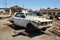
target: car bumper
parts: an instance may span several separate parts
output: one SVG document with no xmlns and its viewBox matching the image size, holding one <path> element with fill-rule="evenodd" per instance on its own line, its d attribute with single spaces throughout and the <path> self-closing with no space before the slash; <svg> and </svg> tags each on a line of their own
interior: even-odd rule
<svg viewBox="0 0 60 40">
<path fill-rule="evenodd" d="M 52 27 L 52 24 L 48 24 L 50 25 L 41 26 L 37 26 L 35 27 L 39 29 L 43 28 L 47 28 Z"/>
</svg>

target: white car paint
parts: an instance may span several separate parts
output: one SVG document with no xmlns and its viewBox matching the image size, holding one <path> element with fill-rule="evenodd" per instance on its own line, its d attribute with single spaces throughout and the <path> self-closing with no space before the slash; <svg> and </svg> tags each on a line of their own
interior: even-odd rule
<svg viewBox="0 0 60 40">
<path fill-rule="evenodd" d="M 29 16 L 25 19 L 32 20 L 36 20 L 34 21 L 39 20 L 41 22 L 43 22 L 48 21 L 46 22 L 51 21 L 53 20 L 49 20 L 45 18 L 40 17 L 42 18 L 31 16 Z"/>
<path fill-rule="evenodd" d="M 57 18 L 60 19 L 60 17 Z"/>
<path fill-rule="evenodd" d="M 15 24 L 19 26 L 26 27 L 28 23 L 29 23 L 33 24 L 36 28 L 40 28 L 52 26 L 52 25 L 53 24 L 48 22 L 52 22 L 53 21 L 45 18 L 41 18 L 43 17 L 39 18 L 38 16 L 29 16 L 25 15 L 28 13 L 23 13 L 25 17 L 26 18 L 18 17 L 15 16 L 17 13 L 18 15 L 17 11 L 13 17 L 11 17 L 11 20 L 13 20 Z M 46 22 L 50 23 L 49 24 L 43 25 L 38 25 L 33 23 L 33 21 L 39 23 Z"/>
</svg>

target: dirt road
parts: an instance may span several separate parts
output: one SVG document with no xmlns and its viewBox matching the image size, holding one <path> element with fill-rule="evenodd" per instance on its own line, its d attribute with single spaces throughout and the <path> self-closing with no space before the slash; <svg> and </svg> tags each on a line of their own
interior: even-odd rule
<svg viewBox="0 0 60 40">
<path fill-rule="evenodd" d="M 56 35 L 48 31 L 46 31 L 46 33 L 38 31 L 32 33 L 28 35 L 25 35 L 29 33 L 26 33 L 24 28 L 19 28 L 21 27 L 15 28 L 12 27 L 10 21 L 9 23 L 8 19 L 3 19 L 1 20 L 0 21 L 0 40 L 60 40 L 60 37 L 59 37 Z M 14 35 L 14 31 L 16 30 L 19 31 L 19 34 Z M 30 35 L 30 36 L 29 37 L 29 35 Z"/>
</svg>

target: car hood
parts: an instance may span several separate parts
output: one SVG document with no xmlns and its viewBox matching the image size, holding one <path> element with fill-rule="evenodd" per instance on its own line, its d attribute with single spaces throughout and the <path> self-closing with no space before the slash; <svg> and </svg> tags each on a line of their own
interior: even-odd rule
<svg viewBox="0 0 60 40">
<path fill-rule="evenodd" d="M 42 18 L 32 16 L 28 16 L 26 19 L 34 21 L 46 22 L 51 21 L 53 21 L 45 18 L 40 17 Z"/>
</svg>

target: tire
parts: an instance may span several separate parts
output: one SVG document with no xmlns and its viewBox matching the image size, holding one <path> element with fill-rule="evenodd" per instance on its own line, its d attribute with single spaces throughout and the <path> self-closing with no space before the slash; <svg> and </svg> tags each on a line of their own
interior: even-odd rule
<svg viewBox="0 0 60 40">
<path fill-rule="evenodd" d="M 59 18 L 56 19 L 59 20 Z"/>
<path fill-rule="evenodd" d="M 16 27 L 16 26 L 13 22 L 12 27 Z"/>
<path fill-rule="evenodd" d="M 13 20 L 12 27 L 15 27 L 16 29 L 17 26 L 14 22 Z"/>
<path fill-rule="evenodd" d="M 44 31 L 48 28 L 43 28 L 40 30 Z"/>
<path fill-rule="evenodd" d="M 29 32 L 33 32 L 35 29 L 33 25 L 29 23 L 27 26 L 26 31 Z"/>
</svg>

